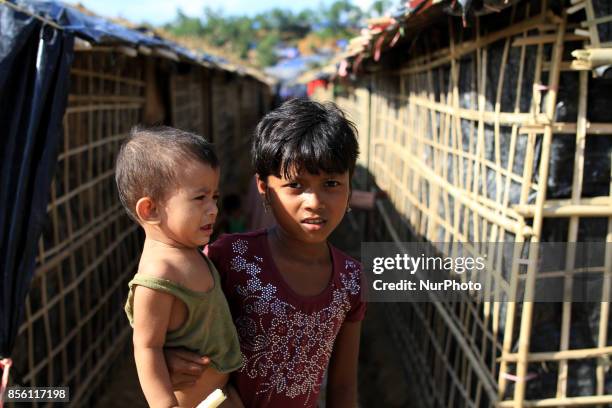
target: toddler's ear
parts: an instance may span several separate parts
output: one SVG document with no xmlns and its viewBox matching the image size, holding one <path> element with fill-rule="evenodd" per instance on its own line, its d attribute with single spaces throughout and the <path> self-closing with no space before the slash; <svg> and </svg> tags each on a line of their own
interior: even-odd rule
<svg viewBox="0 0 612 408">
<path fill-rule="evenodd" d="M 156 225 L 160 223 L 160 218 L 157 206 L 156 206 L 154 201 L 149 197 L 143 197 L 136 202 L 135 210 L 136 214 L 141 222 L 147 224 L 152 225 Z"/>
</svg>

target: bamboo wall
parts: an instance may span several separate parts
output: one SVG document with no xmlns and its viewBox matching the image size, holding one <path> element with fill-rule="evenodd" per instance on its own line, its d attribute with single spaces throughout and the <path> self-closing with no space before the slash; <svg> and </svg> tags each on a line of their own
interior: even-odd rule
<svg viewBox="0 0 612 408">
<path fill-rule="evenodd" d="M 233 76 L 228 73 L 219 72 L 213 77 L 211 87 L 212 92 L 211 101 L 212 122 L 214 126 L 212 139 L 217 148 L 221 163 L 221 174 L 220 185 L 223 193 L 246 194 L 253 173 L 250 162 L 250 145 L 252 134 L 260 118 L 271 108 L 272 96 L 270 89 L 252 79 Z"/>
<path fill-rule="evenodd" d="M 222 194 L 231 193 L 242 194 L 246 192 L 252 176 L 250 161 L 250 143 L 252 134 L 258 121 L 270 108 L 272 100 L 271 91 L 269 87 L 250 77 L 240 76 L 228 71 L 211 71 L 194 68 L 172 72 L 170 89 L 171 95 L 171 114 L 173 126 L 201 134 L 215 143 L 221 164 L 221 173 L 220 186 Z"/>
<path fill-rule="evenodd" d="M 113 362 L 126 348 L 132 334 L 123 310 L 127 295 L 127 284 L 136 270 L 143 240 L 137 225 L 128 218 L 119 201 L 114 180 L 114 165 L 119 146 L 134 125 L 144 122 L 165 123 L 200 133 L 211 132 L 220 146 L 229 138 L 246 137 L 238 134 L 241 128 L 236 127 L 234 135 L 228 135 L 212 117 L 223 114 L 227 100 L 237 102 L 235 98 L 219 101 L 214 114 L 209 102 L 212 98 L 209 78 L 215 75 L 226 75 L 193 65 L 184 71 L 176 70 L 168 60 L 150 57 L 129 57 L 107 46 L 76 53 L 71 72 L 71 87 L 63 123 L 63 138 L 53 183 L 45 228 L 39 243 L 35 274 L 25 306 L 25 314 L 13 354 L 13 382 L 26 386 L 69 386 L 71 406 L 88 406 L 92 404 Z M 268 96 L 241 106 L 250 126 L 270 108 L 268 85 L 234 75 L 234 84 L 250 82 L 244 86 Z M 248 151 L 232 151 L 236 162 L 248 161 Z M 241 118 L 237 110 L 225 116 L 226 126 Z M 229 161 L 227 155 L 221 154 L 221 161 Z M 221 86 L 220 92 L 231 92 Z"/>
<path fill-rule="evenodd" d="M 598 109 L 612 102 L 609 81 L 593 78 L 591 72 L 574 70 L 570 50 L 603 46 L 597 28 L 612 21 L 588 0 L 565 10 L 538 1 L 522 2 L 503 13 L 477 19 L 473 28 L 463 29 L 456 19 L 448 18 L 448 45 L 435 48 L 426 31 L 407 49 L 390 52 L 409 56 L 400 67 L 383 62 L 371 73 L 350 84 L 348 91 L 333 98 L 356 122 L 360 133 L 361 163 L 377 186 L 389 194 L 388 202 L 379 202 L 369 240 L 404 242 L 422 238 L 436 244 L 441 252 L 453 256 L 457 242 L 466 243 L 476 257 L 486 255 L 497 302 L 482 301 L 387 304 L 390 334 L 405 351 L 399 356 L 423 397 L 422 406 L 459 407 L 583 406 L 612 405 L 612 379 L 609 367 L 612 342 L 609 307 L 612 260 L 612 246 L 608 244 L 601 266 L 589 270 L 603 279 L 602 302 L 586 304 L 568 302 L 552 305 L 512 302 L 520 287 L 529 292 L 543 276 L 536 271 L 535 250 L 525 257 L 526 266 L 514 261 L 506 270 L 499 247 L 482 243 L 511 242 L 518 244 L 555 240 L 567 242 L 612 241 L 612 190 L 610 183 L 612 116 L 600 115 Z M 570 294 L 574 275 L 583 272 L 575 266 L 576 254 L 568 250 L 564 269 L 549 276 L 564 276 L 565 288 Z M 554 316 L 556 338 L 538 349 L 544 334 L 541 316 L 548 313 Z M 587 326 L 591 345 L 571 339 Z M 571 187 L 565 196 L 553 187 L 560 183 Z M 594 164 L 602 165 L 608 174 L 593 173 Z"/>
<path fill-rule="evenodd" d="M 171 76 L 170 93 L 171 91 L 171 101 L 172 123 L 178 128 L 206 136 L 210 138 L 206 131 L 205 124 L 205 113 L 204 104 L 206 103 L 205 98 L 207 97 L 205 83 L 208 75 L 205 71 L 195 66 L 184 64 L 184 68 L 186 72 L 174 72 Z"/>
</svg>

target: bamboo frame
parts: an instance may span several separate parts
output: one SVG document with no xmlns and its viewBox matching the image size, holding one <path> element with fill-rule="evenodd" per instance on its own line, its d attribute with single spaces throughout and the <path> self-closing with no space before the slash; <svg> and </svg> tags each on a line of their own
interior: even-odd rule
<svg viewBox="0 0 612 408">
<path fill-rule="evenodd" d="M 446 303 L 389 305 L 392 336 L 405 348 L 413 351 L 406 361 L 418 365 L 419 388 L 430 396 L 426 406 L 580 406 L 612 403 L 612 394 L 606 394 L 606 360 L 612 353 L 608 333 L 612 248 L 607 247 L 604 266 L 587 270 L 603 277 L 604 287 L 601 303 L 596 347 L 581 348 L 571 344 L 570 337 L 576 324 L 569 301 L 561 307 L 560 342 L 556 351 L 534 352 L 531 348 L 532 333 L 537 325 L 535 303 L 501 302 L 514 297 L 522 284 L 529 295 L 539 280 L 562 276 L 567 294 L 571 293 L 575 274 L 586 272 L 576 264 L 576 253 L 568 250 L 564 269 L 540 275 L 535 267 L 535 252 L 530 250 L 525 265 L 515 261 L 508 270 L 502 270 L 501 254 L 494 248 L 477 242 L 515 242 L 515 258 L 519 258 L 521 247 L 543 240 L 543 225 L 553 219 L 568 219 L 567 243 L 579 241 L 579 223 L 585 219 L 608 218 L 607 236 L 598 238 L 612 243 L 612 202 L 609 196 L 582 198 L 587 145 L 589 138 L 612 138 L 611 123 L 589 123 L 589 73 L 572 71 L 571 62 L 563 58 L 565 48 L 602 48 L 610 45 L 599 40 L 598 25 L 612 22 L 611 16 L 595 16 L 592 1 L 587 0 L 578 7 L 572 24 L 567 24 L 565 15 L 555 16 L 543 0 L 537 14 L 530 14 L 529 4 L 513 5 L 509 27 L 483 27 L 484 18 L 477 20 L 473 34 L 456 29 L 456 21 L 448 20 L 450 43 L 439 50 L 430 50 L 425 39 L 412 46 L 407 62 L 399 69 L 378 68 L 363 76 L 347 93 L 333 98 L 355 120 L 360 134 L 360 148 L 366 155 L 360 162 L 389 197 L 388 203 L 378 203 L 369 240 L 402 242 L 411 239 L 424 239 L 433 243 L 440 242 L 444 254 L 454 254 L 455 242 L 474 243 L 470 252 L 487 255 L 492 273 L 486 284 L 496 290 L 493 303 L 478 300 L 452 305 Z M 552 141 L 569 134 L 576 135 L 570 199 L 547 199 L 547 184 L 535 180 L 548 180 Z M 557 387 L 552 396 L 535 400 L 527 396 L 528 367 L 534 362 L 558 365 Z M 569 397 L 570 363 L 586 359 L 596 360 L 596 395 Z M 557 94 L 562 75 L 578 78 L 576 122 L 555 122 Z M 512 106 L 501 100 L 503 92 L 512 92 Z M 512 60 L 519 73 L 510 74 L 505 70 Z M 575 28 L 588 28 L 588 36 Z M 487 389 L 487 384 L 494 384 L 494 393 Z M 533 87 L 546 80 L 546 87 Z M 575 16 L 585 19 L 576 24 Z"/>
</svg>

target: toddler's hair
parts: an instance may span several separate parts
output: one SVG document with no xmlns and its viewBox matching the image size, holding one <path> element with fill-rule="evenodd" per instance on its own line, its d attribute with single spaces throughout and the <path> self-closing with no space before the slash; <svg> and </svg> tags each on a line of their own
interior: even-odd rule
<svg viewBox="0 0 612 408">
<path fill-rule="evenodd" d="M 358 145 L 355 126 L 336 105 L 330 102 L 323 104 L 303 99 L 294 99 L 286 102 L 281 106 L 268 114 L 258 123 L 252 145 L 252 161 L 255 172 L 265 181 L 269 175 L 290 178 L 305 169 L 312 174 L 318 174 L 322 171 L 326 173 L 343 173 L 347 171 L 352 176 L 358 154 Z"/>
<path fill-rule="evenodd" d="M 117 157 L 115 171 L 115 178 L 120 199 L 129 216 L 139 223 L 135 210 L 136 202 L 143 197 L 150 197 L 156 201 L 164 200 L 166 196 L 177 185 L 177 175 L 180 168 L 184 167 L 186 161 L 193 160 L 209 165 L 213 168 L 218 168 L 219 162 L 212 144 L 203 137 L 186 131 L 165 126 L 151 127 L 136 126 L 131 130 L 130 134 L 122 144 Z"/>
</svg>

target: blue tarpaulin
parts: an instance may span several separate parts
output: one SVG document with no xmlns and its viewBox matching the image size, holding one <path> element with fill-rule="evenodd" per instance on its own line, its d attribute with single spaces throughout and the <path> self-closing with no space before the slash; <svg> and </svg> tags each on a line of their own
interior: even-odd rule
<svg viewBox="0 0 612 408">
<path fill-rule="evenodd" d="M 0 6 L 0 127 L 2 131 L 2 141 L 0 145 L 0 163 L 2 167 L 0 181 L 0 273 L 0 356 L 9 356 L 14 344 L 23 311 L 23 306 L 35 268 L 35 258 L 38 242 L 45 219 L 50 186 L 57 159 L 62 119 L 65 109 L 69 87 L 69 74 L 73 56 L 73 35 L 66 31 L 56 29 L 27 14 L 16 11 L 6 6 Z"/>
<path fill-rule="evenodd" d="M 11 3 L 28 12 L 45 18 L 61 26 L 64 30 L 75 34 L 79 37 L 96 44 L 142 46 L 165 49 L 174 52 L 183 58 L 196 62 L 206 61 L 213 63 L 226 63 L 225 59 L 213 55 L 196 53 L 180 45 L 149 33 L 145 30 L 129 28 L 101 17 L 86 14 L 75 8 L 58 1 L 50 1 L 16 0 Z"/>
</svg>

